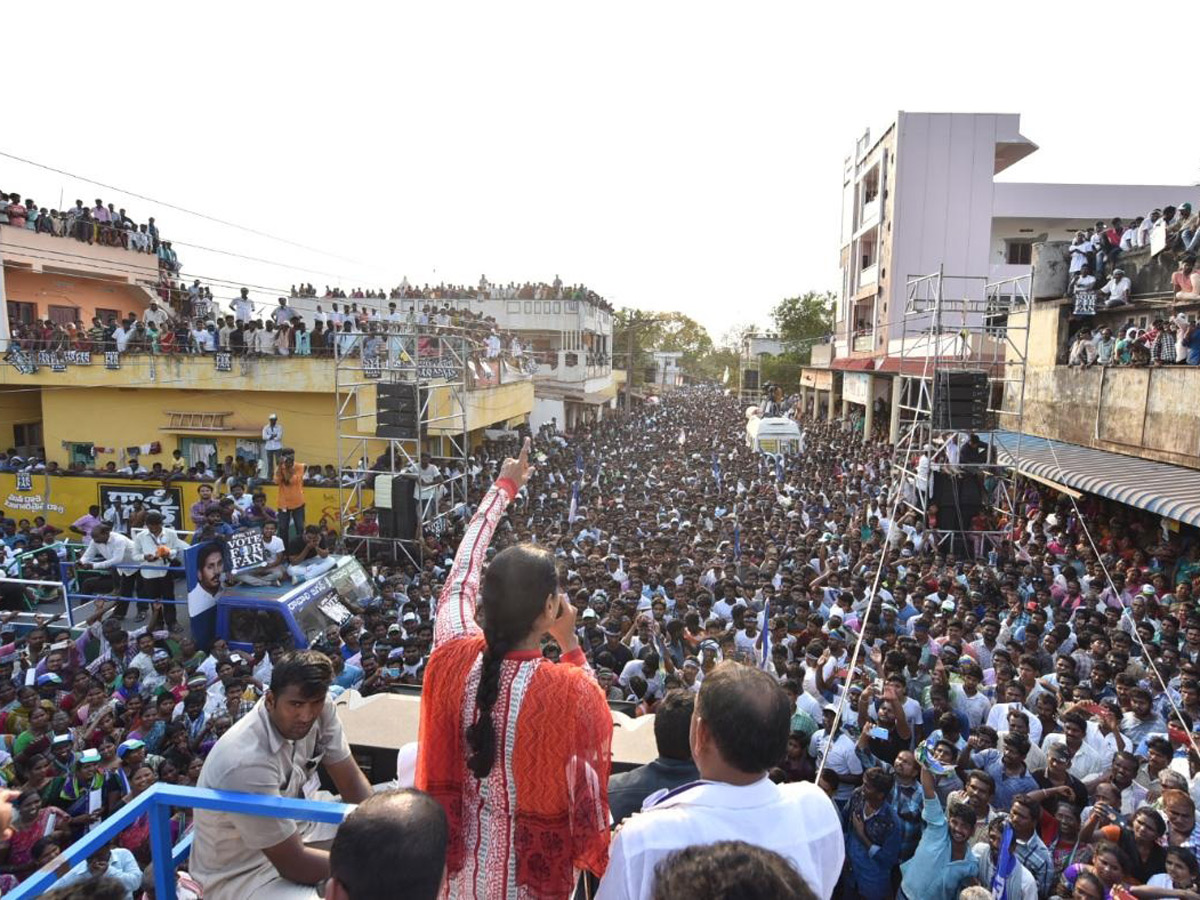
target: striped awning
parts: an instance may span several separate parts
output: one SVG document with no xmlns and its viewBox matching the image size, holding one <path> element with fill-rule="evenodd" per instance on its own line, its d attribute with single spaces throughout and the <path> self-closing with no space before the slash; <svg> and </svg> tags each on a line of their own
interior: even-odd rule
<svg viewBox="0 0 1200 900">
<path fill-rule="evenodd" d="M 1018 471 L 1145 510 L 1184 523 L 1200 526 L 1200 471 L 1030 435 L 1002 432 L 994 434 L 999 462 L 1011 465 L 1015 462 Z"/>
</svg>

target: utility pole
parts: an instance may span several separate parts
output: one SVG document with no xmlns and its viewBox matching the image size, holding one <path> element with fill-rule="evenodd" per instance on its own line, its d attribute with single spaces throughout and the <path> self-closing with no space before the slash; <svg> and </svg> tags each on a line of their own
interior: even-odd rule
<svg viewBox="0 0 1200 900">
<path fill-rule="evenodd" d="M 631 412 L 632 404 L 632 398 L 634 363 L 634 337 L 635 327 L 633 318 L 631 316 L 627 328 L 627 352 L 626 375 L 626 392 L 625 396 L 626 404 L 626 413 Z"/>
</svg>

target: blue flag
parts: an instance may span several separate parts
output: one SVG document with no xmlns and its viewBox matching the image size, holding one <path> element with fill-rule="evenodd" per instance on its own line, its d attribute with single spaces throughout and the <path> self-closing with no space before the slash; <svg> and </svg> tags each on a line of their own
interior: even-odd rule
<svg viewBox="0 0 1200 900">
<path fill-rule="evenodd" d="M 990 888 L 992 896 L 996 900 L 1016 900 L 1016 898 L 1009 898 L 1007 892 L 1008 880 L 1015 868 L 1017 861 L 1017 857 L 1012 851 L 1012 845 L 1014 836 L 1011 824 L 1006 824 L 1003 831 L 998 859 Z"/>
<path fill-rule="evenodd" d="M 768 670 L 770 666 L 770 604 L 768 599 L 764 605 L 764 612 L 762 634 L 762 658 L 760 662 L 760 667 L 765 670 Z"/>
<path fill-rule="evenodd" d="M 733 548 L 735 561 L 740 560 L 741 553 L 740 534 L 740 525 L 735 519 L 735 523 L 733 535 Z"/>
<path fill-rule="evenodd" d="M 578 473 L 582 474 L 584 471 L 584 463 L 583 458 L 581 452 L 577 450 L 576 455 L 576 469 Z"/>
</svg>

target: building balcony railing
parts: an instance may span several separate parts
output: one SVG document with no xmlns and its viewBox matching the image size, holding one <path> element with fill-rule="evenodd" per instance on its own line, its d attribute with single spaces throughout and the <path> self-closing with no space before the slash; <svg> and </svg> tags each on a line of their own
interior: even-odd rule
<svg viewBox="0 0 1200 900">
<path fill-rule="evenodd" d="M 855 334 L 852 345 L 853 352 L 868 352 L 874 349 L 874 335 L 872 331 L 868 331 L 864 333 Z"/>
<path fill-rule="evenodd" d="M 873 285 L 878 284 L 878 264 L 874 263 L 863 268 L 860 273 L 858 283 L 859 289 Z"/>
<path fill-rule="evenodd" d="M 172 354 L 94 350 L 46 350 L 24 349 L 11 341 L 0 366 L 0 385 L 20 386 L 93 387 L 243 391 L 330 393 L 334 391 L 335 361 L 331 355 L 272 356 L 234 353 Z M 480 353 L 467 358 L 464 377 L 469 391 L 481 391 L 513 383 L 532 380 L 533 360 L 515 358 L 505 354 L 491 359 Z M 351 364 L 362 371 L 364 379 L 379 378 L 388 368 L 386 357 L 364 363 L 356 356 Z M 448 377 L 434 358 L 423 358 L 418 369 L 423 379 L 436 379 Z"/>
<path fill-rule="evenodd" d="M 1144 352 L 1123 364 L 1118 355 L 1110 366 L 1097 364 L 1086 369 L 1068 366 L 1070 344 L 1081 325 L 1071 319 L 1072 301 L 1036 301 L 1029 315 L 1030 338 L 1021 404 L 1020 384 L 1007 385 L 1005 410 L 1022 410 L 1022 431 L 1036 436 L 1200 469 L 1200 417 L 1188 414 L 1200 389 L 1200 367 L 1184 365 L 1149 365 Z M 1094 329 L 1112 328 L 1114 340 L 1123 337 L 1121 330 L 1182 312 L 1185 316 L 1200 313 L 1200 302 L 1139 302 L 1114 310 L 1098 311 L 1089 326 Z M 1014 314 L 1009 324 L 1017 323 L 1025 314 Z"/>
<path fill-rule="evenodd" d="M 538 353 L 538 365 L 534 380 L 562 382 L 580 382 L 609 375 L 612 371 L 611 357 L 606 354 L 592 353 L 585 351 L 572 351 L 561 350 Z"/>
<path fill-rule="evenodd" d="M 811 364 L 816 367 L 829 367 L 833 360 L 834 356 L 834 345 L 831 343 L 815 344 L 811 347 L 810 357 Z"/>
</svg>

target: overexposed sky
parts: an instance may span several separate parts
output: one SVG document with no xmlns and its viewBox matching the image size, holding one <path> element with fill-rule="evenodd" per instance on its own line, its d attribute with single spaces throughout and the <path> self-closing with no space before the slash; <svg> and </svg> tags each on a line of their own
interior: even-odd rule
<svg viewBox="0 0 1200 900">
<path fill-rule="evenodd" d="M 294 282 L 385 288 L 400 282 L 546 280 L 582 281 L 619 305 L 686 312 L 708 327 L 714 338 L 740 323 L 767 324 L 769 308 L 783 296 L 836 286 L 841 163 L 867 125 L 877 132 L 898 111 L 1020 112 L 1023 133 L 1042 148 L 1002 177 L 1021 181 L 1192 183 L 1200 179 L 1200 122 L 1179 111 L 1186 68 L 1173 70 L 1169 26 L 1192 6 L 1171 2 L 1147 13 L 1127 3 L 1064 4 L 1008 3 L 392 3 L 21 4 L 5 6 L 4 19 L 13 61 L 4 78 L 0 150 L 325 250 L 325 254 L 272 241 L 0 158 L 0 189 L 33 195 L 40 205 L 111 199 L 140 221 L 153 214 L 167 238 L 282 263 L 271 266 L 177 244 L 187 274 L 261 286 L 260 303 Z"/>
</svg>

